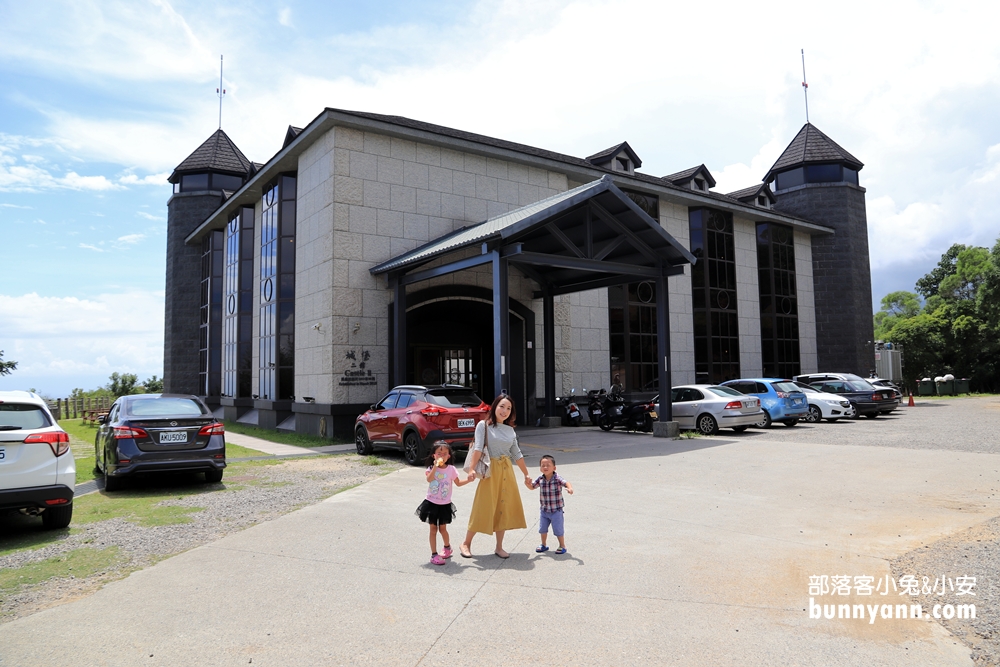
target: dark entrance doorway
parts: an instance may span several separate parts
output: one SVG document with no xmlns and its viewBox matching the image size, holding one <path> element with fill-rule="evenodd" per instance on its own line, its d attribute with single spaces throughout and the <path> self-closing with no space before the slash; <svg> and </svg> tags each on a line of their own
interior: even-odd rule
<svg viewBox="0 0 1000 667">
<path fill-rule="evenodd" d="M 455 295 L 435 298 L 412 305 L 407 312 L 407 376 L 404 382 L 415 384 L 430 384 L 453 383 L 469 386 L 488 403 L 500 392 L 495 388 L 492 358 L 493 348 L 493 319 L 491 302 L 468 296 Z M 529 410 L 527 372 L 526 321 L 518 313 L 508 312 L 511 344 L 510 387 L 505 388 L 515 400 L 519 424 L 526 424 L 531 417 Z"/>
</svg>

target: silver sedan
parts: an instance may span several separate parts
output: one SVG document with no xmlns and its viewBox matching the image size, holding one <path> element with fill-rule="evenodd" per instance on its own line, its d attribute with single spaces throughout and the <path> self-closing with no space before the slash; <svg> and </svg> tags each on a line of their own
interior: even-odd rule
<svg viewBox="0 0 1000 667">
<path fill-rule="evenodd" d="M 737 432 L 741 432 L 760 421 L 763 416 L 760 405 L 760 399 L 755 396 L 745 395 L 727 387 L 701 384 L 672 387 L 671 394 L 673 418 L 682 430 L 695 430 L 704 435 L 715 435 L 720 428 L 731 428 Z"/>
</svg>

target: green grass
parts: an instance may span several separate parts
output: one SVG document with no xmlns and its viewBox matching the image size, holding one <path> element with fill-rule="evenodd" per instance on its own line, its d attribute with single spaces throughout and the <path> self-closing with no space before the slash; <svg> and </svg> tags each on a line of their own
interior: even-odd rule
<svg viewBox="0 0 1000 667">
<path fill-rule="evenodd" d="M 72 575 L 78 579 L 88 577 L 114 564 L 118 559 L 118 548 L 113 546 L 103 549 L 81 548 L 38 562 L 26 565 L 19 568 L 0 571 L 0 591 L 9 591 L 25 584 L 38 584 L 54 577 L 64 577 Z"/>
<path fill-rule="evenodd" d="M 273 456 L 261 451 L 244 447 L 230 443 L 226 443 L 226 453 L 227 459 L 244 458 L 266 456 Z"/>
<path fill-rule="evenodd" d="M 94 471 L 95 462 L 94 455 L 94 443 L 98 427 L 84 422 L 83 419 L 63 419 L 58 424 L 65 430 L 70 437 L 70 445 L 76 464 L 76 483 L 79 484 L 96 478 Z"/>
<path fill-rule="evenodd" d="M 169 505 L 160 505 L 163 501 L 174 500 L 211 491 L 200 488 L 176 488 L 158 489 L 127 490 L 110 494 L 105 492 L 88 494 L 74 499 L 74 511 L 72 525 L 77 526 L 119 517 L 145 527 L 190 523 L 190 515 L 202 511 L 201 507 Z"/>
<path fill-rule="evenodd" d="M 303 447 L 318 447 L 339 444 L 349 444 L 354 440 L 329 439 L 301 434 L 280 432 L 230 421 L 224 421 L 225 431 L 254 437 L 273 442 Z"/>
</svg>

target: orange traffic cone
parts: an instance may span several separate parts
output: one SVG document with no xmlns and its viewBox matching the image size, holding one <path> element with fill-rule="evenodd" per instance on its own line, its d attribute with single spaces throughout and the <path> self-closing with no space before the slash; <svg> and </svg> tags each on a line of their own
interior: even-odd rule
<svg viewBox="0 0 1000 667">
<path fill-rule="evenodd" d="M 911 392 L 910 390 L 909 395 L 908 407 L 914 407 L 915 405 L 913 396 L 912 391 Z"/>
</svg>

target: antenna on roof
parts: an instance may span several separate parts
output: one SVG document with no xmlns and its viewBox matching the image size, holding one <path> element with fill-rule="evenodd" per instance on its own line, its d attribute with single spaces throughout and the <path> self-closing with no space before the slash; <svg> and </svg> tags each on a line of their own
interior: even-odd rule
<svg viewBox="0 0 1000 667">
<path fill-rule="evenodd" d="M 219 98 L 219 128 L 221 131 L 222 125 L 222 102 L 226 92 L 223 87 L 223 56 L 220 54 L 220 84 L 216 91 Z"/>
<path fill-rule="evenodd" d="M 806 122 L 809 123 L 808 102 L 808 85 L 806 79 L 805 65 L 804 56 L 804 49 L 801 50 L 802 62 L 803 76 L 802 85 L 804 94 L 805 102 Z"/>
</svg>

